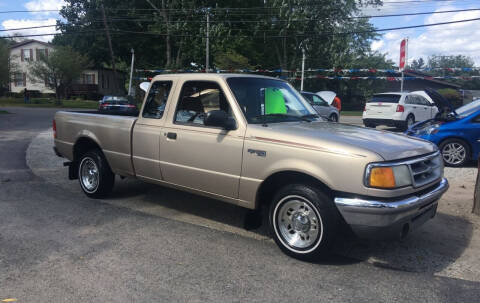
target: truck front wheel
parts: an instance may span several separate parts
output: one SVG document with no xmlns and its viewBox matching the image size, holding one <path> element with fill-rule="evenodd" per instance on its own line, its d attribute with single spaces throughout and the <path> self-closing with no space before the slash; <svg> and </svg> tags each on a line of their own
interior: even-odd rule
<svg viewBox="0 0 480 303">
<path fill-rule="evenodd" d="M 269 216 L 269 220 L 271 232 L 276 243 L 282 250 L 286 254 L 301 260 L 314 260 L 325 255 L 329 252 L 333 239 L 337 233 L 339 222 L 338 213 L 331 199 L 319 189 L 315 186 L 299 184 L 292 184 L 284 187 L 276 194 L 270 206 Z"/>
<path fill-rule="evenodd" d="M 89 151 L 82 155 L 79 161 L 78 172 L 78 178 L 82 189 L 87 196 L 91 198 L 102 198 L 108 195 L 113 190 L 115 176 L 111 170 L 102 152 L 96 149 Z"/>
</svg>

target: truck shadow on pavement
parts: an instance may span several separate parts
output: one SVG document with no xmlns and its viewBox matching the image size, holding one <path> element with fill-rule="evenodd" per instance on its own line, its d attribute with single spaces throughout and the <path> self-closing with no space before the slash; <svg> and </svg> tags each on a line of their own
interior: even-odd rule
<svg viewBox="0 0 480 303">
<path fill-rule="evenodd" d="M 334 248 L 333 254 L 329 257 L 315 263 L 335 265 L 345 265 L 361 262 L 366 262 L 374 266 L 389 269 L 410 272 L 427 273 L 431 274 L 461 270 L 451 266 L 461 255 L 470 242 L 473 232 L 473 225 L 464 218 L 437 212 L 437 216 L 402 240 L 378 241 L 365 240 L 348 237 L 340 239 Z M 270 239 L 265 223 L 259 228 L 247 231 L 244 227 L 245 220 L 248 210 L 237 206 L 173 189 L 144 183 L 134 180 L 121 180 L 108 200 L 113 201 L 123 200 L 129 208 L 132 203 L 138 205 L 133 207 L 148 208 L 154 214 L 176 220 L 229 232 L 237 233 L 262 240 Z"/>
</svg>

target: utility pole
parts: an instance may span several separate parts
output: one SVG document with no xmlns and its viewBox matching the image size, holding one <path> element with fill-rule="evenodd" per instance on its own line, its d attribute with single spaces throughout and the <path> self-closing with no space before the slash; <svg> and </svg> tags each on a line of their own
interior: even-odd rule
<svg viewBox="0 0 480 303">
<path fill-rule="evenodd" d="M 133 72 L 134 64 L 134 50 L 132 47 L 131 52 L 132 56 L 131 57 L 131 68 L 130 75 L 129 86 L 128 93 L 129 97 L 131 95 L 132 81 Z"/>
<path fill-rule="evenodd" d="M 305 50 L 306 49 L 302 48 L 302 65 L 301 82 L 301 89 L 299 90 L 303 91 L 304 83 L 304 76 L 305 60 Z"/>
<path fill-rule="evenodd" d="M 206 18 L 207 22 L 206 29 L 206 71 L 208 74 L 209 70 L 209 8 L 207 8 L 207 13 Z"/>
<path fill-rule="evenodd" d="M 104 6 L 102 2 L 101 6 L 101 10 L 103 19 L 103 22 L 106 34 L 109 47 L 109 50 L 111 58 L 111 62 L 113 71 L 114 79 L 114 89 L 118 88 L 117 87 L 117 77 L 116 72 L 114 55 L 112 46 L 110 34 L 108 26 L 106 19 L 106 16 Z"/>
</svg>

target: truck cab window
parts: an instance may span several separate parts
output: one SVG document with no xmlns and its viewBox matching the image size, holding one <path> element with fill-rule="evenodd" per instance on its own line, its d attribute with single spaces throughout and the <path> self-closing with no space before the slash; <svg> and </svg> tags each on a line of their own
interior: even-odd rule
<svg viewBox="0 0 480 303">
<path fill-rule="evenodd" d="M 231 116 L 231 109 L 225 96 L 217 83 L 213 82 L 199 81 L 189 81 L 184 84 L 178 103 L 175 116 L 175 123 L 190 123 L 200 125 L 204 125 L 204 117 L 207 112 L 214 110 L 222 110 Z"/>
<path fill-rule="evenodd" d="M 143 112 L 142 117 L 146 118 L 161 119 L 164 113 L 169 94 L 172 86 L 172 81 L 157 81 L 152 84 L 147 98 L 145 104 Z"/>
</svg>

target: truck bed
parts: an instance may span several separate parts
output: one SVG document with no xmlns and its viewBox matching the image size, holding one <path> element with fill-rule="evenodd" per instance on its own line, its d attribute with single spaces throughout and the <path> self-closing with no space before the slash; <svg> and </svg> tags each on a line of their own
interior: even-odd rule
<svg viewBox="0 0 480 303">
<path fill-rule="evenodd" d="M 137 118 L 136 116 L 120 115 L 103 112 L 87 111 L 60 111 L 55 114 L 55 119 L 57 130 L 56 146 L 60 153 L 70 160 L 73 160 L 73 151 L 74 145 L 78 140 L 87 139 L 93 140 L 100 147 L 115 173 L 122 175 L 133 175 L 133 170 L 131 158 L 131 148 L 132 130 Z"/>
</svg>

